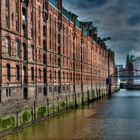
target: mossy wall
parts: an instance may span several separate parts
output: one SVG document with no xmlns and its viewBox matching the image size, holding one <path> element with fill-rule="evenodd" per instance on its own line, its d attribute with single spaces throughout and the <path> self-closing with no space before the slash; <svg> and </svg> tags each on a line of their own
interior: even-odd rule
<svg viewBox="0 0 140 140">
<path fill-rule="evenodd" d="M 66 110 L 71 109 L 77 107 L 81 105 L 88 104 L 89 102 L 93 102 L 93 101 L 98 99 L 102 97 L 107 95 L 107 93 L 106 89 L 97 89 L 90 92 L 79 94 L 72 94 L 74 95 L 64 97 L 59 99 L 59 101 L 52 101 L 54 102 L 48 105 L 45 103 L 38 106 L 37 105 L 29 108 L 26 108 L 26 110 L 21 110 L 23 111 L 14 114 L 10 114 L 5 117 L 1 117 L 0 120 L 0 130 L 1 132 L 6 131 L 10 129 L 12 130 L 17 129 L 23 126 L 25 126 L 30 123 L 31 124 L 43 119 L 47 118 L 51 116 L 53 116 L 65 111 Z"/>
<path fill-rule="evenodd" d="M 0 131 L 9 129 L 14 128 L 16 124 L 15 117 L 16 116 L 11 116 L 4 118 L 0 118 Z"/>
</svg>

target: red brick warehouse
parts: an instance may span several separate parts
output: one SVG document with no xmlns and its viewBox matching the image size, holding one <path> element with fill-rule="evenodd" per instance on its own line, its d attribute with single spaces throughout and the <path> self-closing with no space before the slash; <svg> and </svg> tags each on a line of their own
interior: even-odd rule
<svg viewBox="0 0 140 140">
<path fill-rule="evenodd" d="M 78 94 L 84 92 L 90 92 L 98 88 L 106 89 L 106 80 L 108 76 L 108 71 L 110 75 L 115 72 L 115 67 L 114 52 L 106 48 L 105 44 L 100 37 L 97 37 L 96 29 L 92 23 L 93 22 L 82 22 L 78 20 L 77 15 L 74 14 L 65 9 L 62 5 L 62 0 L 50 0 L 49 2 L 46 0 L 1 0 L 0 3 L 0 103 L 6 103 L 10 101 L 16 102 L 17 101 L 28 101 L 30 100 L 41 101 L 45 99 L 51 99 L 53 95 L 57 99 L 70 94 Z"/>
</svg>

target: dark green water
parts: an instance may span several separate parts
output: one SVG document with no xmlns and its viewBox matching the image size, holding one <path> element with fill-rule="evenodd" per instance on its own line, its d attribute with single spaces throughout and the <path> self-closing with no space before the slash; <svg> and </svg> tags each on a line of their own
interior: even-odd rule
<svg viewBox="0 0 140 140">
<path fill-rule="evenodd" d="M 9 140 L 42 140 L 40 139 L 45 140 L 49 139 L 53 140 L 56 139 L 60 140 L 67 139 L 65 140 L 74 139 L 81 139 L 86 140 L 90 139 L 101 140 L 140 140 L 140 91 L 131 91 L 121 90 L 121 91 L 116 94 L 115 94 L 110 98 L 104 99 L 99 101 L 86 107 L 65 113 L 61 115 L 51 119 L 42 122 L 35 126 L 33 126 L 29 128 L 27 128 L 20 132 L 16 134 L 10 135 L 2 139 Z"/>
</svg>

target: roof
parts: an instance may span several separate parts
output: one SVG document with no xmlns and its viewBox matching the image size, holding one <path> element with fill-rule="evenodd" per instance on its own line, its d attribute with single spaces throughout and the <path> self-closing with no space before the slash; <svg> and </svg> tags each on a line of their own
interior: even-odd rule
<svg viewBox="0 0 140 140">
<path fill-rule="evenodd" d="M 63 7 L 62 8 L 62 15 L 68 19 L 69 21 L 73 23 L 74 22 L 73 17 L 76 16 L 75 14 L 70 11 L 69 11 Z M 92 27 L 84 28 L 83 29 L 83 33 L 87 36 L 91 35 L 90 34 L 90 29 L 95 27 L 94 26 L 92 23 Z M 82 25 L 81 27 L 82 24 L 80 23 L 84 23 L 86 22 L 82 22 L 77 19 L 76 20 L 76 27 L 80 30 L 82 30 Z M 56 10 L 58 8 L 57 1 L 58 0 L 50 0 L 51 6 L 52 4 L 55 8 Z"/>
</svg>

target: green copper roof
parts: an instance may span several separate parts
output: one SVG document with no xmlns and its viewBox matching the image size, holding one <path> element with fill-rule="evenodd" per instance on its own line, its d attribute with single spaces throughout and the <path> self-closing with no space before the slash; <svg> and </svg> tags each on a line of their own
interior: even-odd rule
<svg viewBox="0 0 140 140">
<path fill-rule="evenodd" d="M 75 22 L 73 20 L 73 16 L 76 14 L 74 14 L 63 7 L 62 8 L 62 12 L 63 16 L 64 16 L 71 22 Z M 58 8 L 57 4 L 57 0 L 50 0 L 50 3 L 57 9 Z M 81 23 L 77 18 L 76 23 L 76 27 L 81 30 L 82 30 Z M 87 29 L 83 29 L 83 33 L 87 36 L 89 35 L 89 30 Z M 91 27 L 90 26 L 90 28 L 91 28 Z"/>
<path fill-rule="evenodd" d="M 57 0 L 50 0 L 50 3 L 57 8 L 58 7 L 57 4 Z"/>
</svg>

